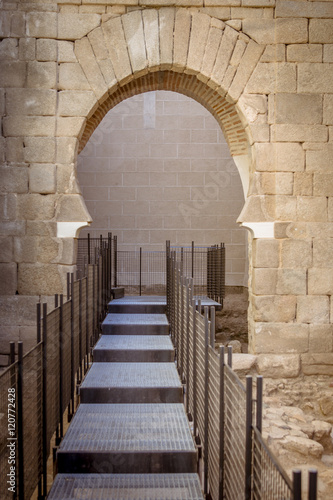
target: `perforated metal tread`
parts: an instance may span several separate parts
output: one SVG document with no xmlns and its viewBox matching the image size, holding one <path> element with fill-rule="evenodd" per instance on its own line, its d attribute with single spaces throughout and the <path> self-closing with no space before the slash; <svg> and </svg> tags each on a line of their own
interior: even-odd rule
<svg viewBox="0 0 333 500">
<path fill-rule="evenodd" d="M 166 296 L 127 296 L 123 298 L 112 300 L 108 305 L 108 311 L 116 313 L 145 313 L 158 314 L 165 313 L 167 304 L 166 300 Z"/>
<path fill-rule="evenodd" d="M 196 301 L 197 306 L 200 299 L 202 308 L 206 306 L 210 307 L 214 306 L 216 310 L 220 310 L 222 309 L 222 305 L 214 300 L 204 296 L 194 296 L 194 298 Z"/>
<path fill-rule="evenodd" d="M 151 335 L 103 335 L 97 343 L 93 351 L 94 362 L 171 362 L 174 358 L 174 348 L 169 335 Z"/>
<path fill-rule="evenodd" d="M 49 500 L 72 500 L 76 499 L 95 500 L 170 500 L 203 500 L 203 497 L 198 476 L 196 473 L 185 473 L 183 474 L 58 474 L 55 479 L 48 497 Z"/>
<path fill-rule="evenodd" d="M 116 313 L 114 314 L 107 314 L 107 315 L 102 324 L 102 330 L 103 334 L 108 334 L 129 335 L 133 334 L 142 335 L 167 335 L 169 332 L 169 324 L 165 314 L 120 314 Z"/>
<path fill-rule="evenodd" d="M 172 473 L 195 472 L 197 457 L 196 451 L 183 405 L 177 404 L 81 404 L 78 409 L 62 442 L 57 453 L 59 473 L 73 473 L 82 472 L 105 473 L 109 472 L 118 473 Z"/>
<path fill-rule="evenodd" d="M 182 385 L 176 367 L 174 363 L 115 363 L 93 363 L 80 388 L 81 403 L 182 403 Z"/>
</svg>

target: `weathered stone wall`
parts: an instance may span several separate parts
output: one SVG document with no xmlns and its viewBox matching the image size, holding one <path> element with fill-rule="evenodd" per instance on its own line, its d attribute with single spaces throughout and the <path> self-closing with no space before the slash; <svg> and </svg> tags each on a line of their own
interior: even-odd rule
<svg viewBox="0 0 333 500">
<path fill-rule="evenodd" d="M 2 117 L 1 166 L 1 292 L 7 304 L 11 297 L 54 293 L 64 289 L 64 273 L 74 265 L 73 234 L 90 219 L 77 182 L 76 167 L 77 155 L 107 112 L 125 98 L 146 90 L 175 90 L 196 99 L 208 109 L 219 122 L 240 173 L 247 196 L 239 221 L 251 230 L 249 293 L 250 350 L 266 357 L 261 371 L 274 364 L 292 376 L 302 369 L 304 373 L 333 372 L 332 293 L 333 282 L 332 251 L 333 187 L 331 167 L 332 159 L 333 89 L 333 2 L 266 0 L 196 0 L 171 2 L 167 0 L 127 0 L 97 4 L 93 1 L 46 1 L 32 3 L 3 1 L 0 50 L 0 109 Z"/>
</svg>

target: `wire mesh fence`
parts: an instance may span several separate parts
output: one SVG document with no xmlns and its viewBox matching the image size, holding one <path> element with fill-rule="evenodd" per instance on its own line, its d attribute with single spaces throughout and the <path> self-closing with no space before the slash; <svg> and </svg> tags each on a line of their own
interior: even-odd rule
<svg viewBox="0 0 333 500">
<path fill-rule="evenodd" d="M 209 246 L 195 246 L 193 241 L 191 246 L 170 246 L 170 242 L 166 242 L 166 250 L 161 251 L 137 250 L 118 249 L 117 237 L 109 233 L 107 237 L 91 238 L 89 233 L 87 238 L 79 238 L 77 242 L 77 277 L 86 276 L 88 265 L 96 261 L 100 251 L 106 246 L 111 248 L 108 264 L 108 271 L 113 287 L 125 287 L 125 293 L 129 295 L 166 295 L 167 279 L 167 268 L 166 259 L 168 251 L 172 251 L 181 264 L 184 275 L 193 279 L 193 294 L 199 297 L 208 296 L 222 304 L 225 294 L 225 249 L 224 244 Z"/>
<path fill-rule="evenodd" d="M 187 413 L 193 420 L 193 436 L 200 447 L 203 492 L 213 500 L 282 500 L 301 500 L 301 483 L 295 471 L 291 481 L 264 441 L 261 434 L 262 396 L 262 378 L 257 376 L 256 398 L 253 397 L 253 377 L 247 376 L 245 386 L 232 368 L 232 351 L 228 347 L 228 361 L 225 363 L 224 346 L 217 352 L 215 348 L 215 309 L 205 307 L 202 315 L 201 303 L 193 299 L 193 280 L 184 278 L 184 267 L 177 254 L 170 251 L 167 262 L 168 277 L 167 298 L 167 311 L 171 332 L 177 355 L 177 366 L 180 376 L 186 383 L 185 391 Z M 308 499 L 316 500 L 316 487 L 312 486 Z"/>
<path fill-rule="evenodd" d="M 68 276 L 68 295 L 65 303 L 63 295 L 55 297 L 55 308 L 48 313 L 46 304 L 37 304 L 37 345 L 23 356 L 23 342 L 17 343 L 18 361 L 11 355 L 11 364 L 0 376 L 0 499 L 11 499 L 28 500 L 38 487 L 38 498 L 47 498 L 47 461 L 51 451 L 50 441 L 54 435 L 59 441 L 63 436 L 65 415 L 69 421 L 75 410 L 75 387 L 86 370 L 91 360 L 91 348 L 98 338 L 100 319 L 105 313 L 111 294 L 110 261 L 111 248 L 104 245 L 95 264 L 86 264 L 85 276 L 75 282 L 73 274 Z"/>
</svg>

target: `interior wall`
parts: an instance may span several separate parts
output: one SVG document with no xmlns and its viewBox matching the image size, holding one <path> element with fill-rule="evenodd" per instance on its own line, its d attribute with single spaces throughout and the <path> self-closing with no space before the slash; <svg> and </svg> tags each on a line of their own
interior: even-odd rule
<svg viewBox="0 0 333 500">
<path fill-rule="evenodd" d="M 108 113 L 93 134 L 78 159 L 78 178 L 86 204 L 93 221 L 90 227 L 81 231 L 80 236 L 86 235 L 97 236 L 111 232 L 117 235 L 120 248 L 129 249 L 141 248 L 155 250 L 163 249 L 167 238 L 172 244 L 185 246 L 194 241 L 196 245 L 207 245 L 225 242 L 227 255 L 226 276 L 227 286 L 246 286 L 246 230 L 237 224 L 236 220 L 244 204 L 244 196 L 239 174 L 217 121 L 203 106 L 192 99 L 178 93 L 166 91 L 156 91 L 137 95 L 120 103 Z"/>
</svg>

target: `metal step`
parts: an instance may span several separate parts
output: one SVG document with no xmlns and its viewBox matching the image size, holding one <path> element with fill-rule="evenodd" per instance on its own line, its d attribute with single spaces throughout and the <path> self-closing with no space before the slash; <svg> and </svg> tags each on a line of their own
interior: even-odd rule
<svg viewBox="0 0 333 500">
<path fill-rule="evenodd" d="M 176 367 L 174 363 L 94 363 L 91 367 L 80 387 L 80 399 L 82 403 L 181 403 L 183 399 L 183 391 Z"/>
<path fill-rule="evenodd" d="M 146 314 L 165 314 L 167 302 L 166 301 L 166 296 L 126 296 L 126 297 L 113 300 L 108 304 L 108 311 L 111 313 L 124 313 L 139 314 L 137 313 Z"/>
<path fill-rule="evenodd" d="M 81 404 L 74 417 L 57 452 L 58 466 L 58 473 L 173 473 L 196 472 L 197 462 L 197 452 L 192 438 L 183 404 Z"/>
<path fill-rule="evenodd" d="M 134 362 L 138 363 L 145 362 L 172 362 L 174 359 L 174 348 L 169 336 L 160 335 L 156 336 L 142 335 L 132 335 L 128 336 L 124 335 L 102 335 L 95 347 L 93 351 L 93 356 L 94 362 Z"/>
<path fill-rule="evenodd" d="M 169 324 L 165 314 L 108 314 L 102 324 L 102 333 L 106 335 L 110 334 L 125 335 L 169 335 Z"/>
<path fill-rule="evenodd" d="M 185 473 L 181 474 L 58 474 L 55 479 L 50 492 L 48 496 L 48 500 L 72 500 L 76 499 L 95 500 L 99 499 L 118 500 L 201 500 L 204 499 L 201 489 L 198 475 L 195 473 Z"/>
</svg>

